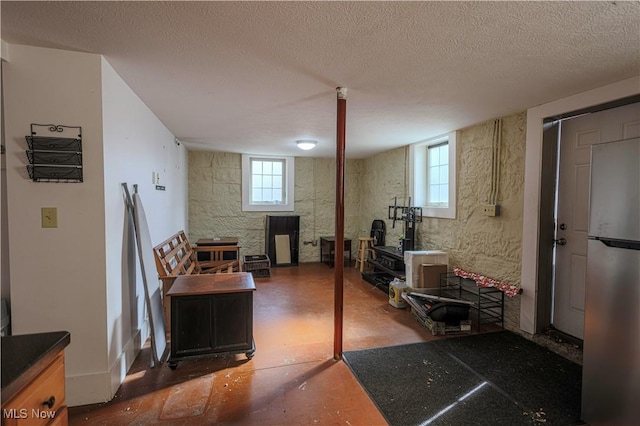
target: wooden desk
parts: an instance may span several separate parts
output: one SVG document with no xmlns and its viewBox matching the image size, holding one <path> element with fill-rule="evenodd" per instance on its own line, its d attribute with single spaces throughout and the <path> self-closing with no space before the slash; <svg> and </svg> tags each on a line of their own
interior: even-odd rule
<svg viewBox="0 0 640 426">
<path fill-rule="evenodd" d="M 214 262 L 222 260 L 240 260 L 240 247 L 238 244 L 238 239 L 233 237 L 222 237 L 218 238 L 202 238 L 196 241 L 196 245 L 194 248 L 199 263 L 200 262 Z"/>
<path fill-rule="evenodd" d="M 214 262 L 226 260 L 240 260 L 239 251 L 241 247 L 238 244 L 238 238 L 234 237 L 219 237 L 221 238 L 203 239 L 199 239 L 196 243 L 196 247 L 194 247 L 198 262 L 204 262 L 205 267 L 207 262 Z"/>
<path fill-rule="evenodd" d="M 215 237 L 217 238 L 205 239 L 199 239 L 196 243 L 196 245 L 203 246 L 234 246 L 238 244 L 239 240 L 235 237 Z"/>
<path fill-rule="evenodd" d="M 334 266 L 335 236 L 326 236 L 324 237 L 320 237 L 320 261 L 325 263 L 332 268 Z M 352 260 L 351 253 L 351 239 L 344 238 L 344 249 L 345 253 L 348 252 L 348 265 L 350 265 Z M 324 258 L 325 254 L 327 256 L 327 260 L 325 262 Z"/>
<path fill-rule="evenodd" d="M 167 295 L 171 300 L 171 353 L 168 362 L 169 367 L 175 369 L 179 360 L 187 358 L 244 353 L 250 359 L 255 355 L 255 344 L 253 338 L 253 293 L 256 289 L 251 273 L 240 273 L 226 274 L 181 275 L 177 277 Z"/>
</svg>

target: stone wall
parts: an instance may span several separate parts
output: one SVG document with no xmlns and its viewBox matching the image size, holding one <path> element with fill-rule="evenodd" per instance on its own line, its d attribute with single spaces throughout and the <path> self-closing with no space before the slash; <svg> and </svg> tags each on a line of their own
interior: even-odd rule
<svg viewBox="0 0 640 426">
<path fill-rule="evenodd" d="M 526 113 L 521 113 L 503 118 L 498 203 L 501 207 L 500 217 L 488 217 L 483 214 L 482 206 L 488 202 L 491 186 L 491 168 L 493 128 L 493 121 L 458 131 L 457 173 L 458 185 L 456 219 L 423 218 L 423 222 L 417 225 L 417 249 L 439 249 L 449 252 L 450 265 L 459 267 L 520 286 L 522 231 L 525 139 L 526 127 Z M 393 197 L 398 196 L 398 202 L 406 203 L 408 187 L 405 172 L 408 159 L 406 148 L 398 148 L 366 159 L 364 166 L 365 173 L 362 183 L 363 200 L 361 210 L 361 229 L 366 229 L 374 218 L 387 218 L 387 204 L 393 204 Z M 519 330 L 520 309 L 518 296 L 512 298 L 506 297 L 505 322 L 508 329 Z M 396 223 L 396 229 L 390 229 L 391 222 L 387 220 L 387 246 L 396 243 L 402 231 L 402 223 Z"/>
<path fill-rule="evenodd" d="M 241 185 L 242 179 L 240 154 L 204 151 L 189 151 L 189 239 L 194 242 L 201 238 L 211 238 L 215 236 L 237 236 L 242 247 L 240 255 L 264 254 L 265 218 L 267 214 L 288 215 L 300 215 L 300 245 L 299 262 L 319 262 L 320 247 L 316 243 L 304 244 L 304 241 L 317 242 L 320 237 L 334 235 L 335 223 L 335 160 L 326 158 L 304 158 L 300 157 L 295 159 L 295 197 L 294 212 L 269 213 L 263 212 L 243 212 L 241 206 Z M 360 216 L 360 191 L 363 160 L 347 160 L 345 167 L 345 238 L 357 239 Z M 353 245 L 354 257 L 357 248 Z"/>
<path fill-rule="evenodd" d="M 362 199 L 360 221 L 360 230 L 361 236 L 368 236 L 370 232 L 372 221 L 378 219 L 384 220 L 386 224 L 386 231 L 385 246 L 397 246 L 404 231 L 402 222 L 396 222 L 395 228 L 392 221 L 388 219 L 389 213 L 388 207 L 397 201 L 398 205 L 407 205 L 408 199 L 408 179 L 406 165 L 408 161 L 408 147 L 402 147 L 376 155 L 364 160 L 364 176 L 362 182 Z"/>
<path fill-rule="evenodd" d="M 501 207 L 500 217 L 488 217 L 483 214 L 482 207 L 487 202 L 490 195 L 493 121 L 458 131 L 457 175 L 458 183 L 456 219 L 425 218 L 417 226 L 416 249 L 438 249 L 448 251 L 451 265 L 520 286 L 526 113 L 521 113 L 503 118 L 498 203 Z M 189 151 L 189 237 L 192 241 L 215 236 L 238 236 L 242 247 L 241 254 L 264 254 L 264 230 L 266 213 L 241 212 L 241 154 Z M 401 147 L 361 160 L 346 161 L 345 188 L 345 237 L 353 240 L 353 256 L 357 254 L 357 237 L 368 236 L 373 219 L 384 219 L 387 227 L 386 245 L 397 245 L 403 233 L 403 222 L 397 222 L 394 229 L 388 209 L 396 200 L 400 206 L 408 204 L 408 147 Z M 295 158 L 295 211 L 290 213 L 301 216 L 300 262 L 319 262 L 319 246 L 302 242 L 316 241 L 322 236 L 334 234 L 335 218 L 335 160 L 324 158 Z M 508 329 L 519 330 L 519 297 L 506 298 L 505 321 Z"/>
</svg>

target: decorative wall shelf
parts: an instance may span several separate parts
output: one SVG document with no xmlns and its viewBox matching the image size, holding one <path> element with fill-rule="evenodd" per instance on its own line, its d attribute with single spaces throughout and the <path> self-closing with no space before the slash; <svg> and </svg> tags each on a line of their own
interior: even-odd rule
<svg viewBox="0 0 640 426">
<path fill-rule="evenodd" d="M 28 165 L 27 167 L 30 178 L 36 182 L 83 182 L 82 167 L 56 166 Z"/>
<path fill-rule="evenodd" d="M 34 151 L 28 150 L 27 154 L 30 164 L 37 165 L 69 165 L 82 166 L 82 157 L 80 152 L 65 152 L 43 151 Z"/>
<path fill-rule="evenodd" d="M 29 163 L 27 167 L 30 178 L 35 182 L 83 182 L 82 155 L 82 132 L 81 127 L 50 124 L 31 124 L 31 135 L 25 137 L 28 145 L 27 156 Z M 56 136 L 46 135 L 41 135 L 36 131 L 45 132 Z"/>
</svg>

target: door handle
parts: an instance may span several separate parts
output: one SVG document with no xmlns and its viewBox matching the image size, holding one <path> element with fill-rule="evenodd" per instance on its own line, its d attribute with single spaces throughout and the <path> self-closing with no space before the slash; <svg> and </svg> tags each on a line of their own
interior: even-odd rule
<svg viewBox="0 0 640 426">
<path fill-rule="evenodd" d="M 556 244 L 562 246 L 566 245 L 567 243 L 566 237 L 565 239 L 564 237 L 559 239 L 554 239 L 554 244 Z"/>
</svg>

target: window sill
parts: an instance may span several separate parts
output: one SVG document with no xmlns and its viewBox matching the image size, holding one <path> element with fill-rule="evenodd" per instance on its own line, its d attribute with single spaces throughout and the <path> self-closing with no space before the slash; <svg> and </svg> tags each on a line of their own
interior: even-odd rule
<svg viewBox="0 0 640 426">
<path fill-rule="evenodd" d="M 432 218 L 455 219 L 456 217 L 456 213 L 455 208 L 451 207 L 434 207 L 422 206 L 422 217 Z"/>
</svg>

